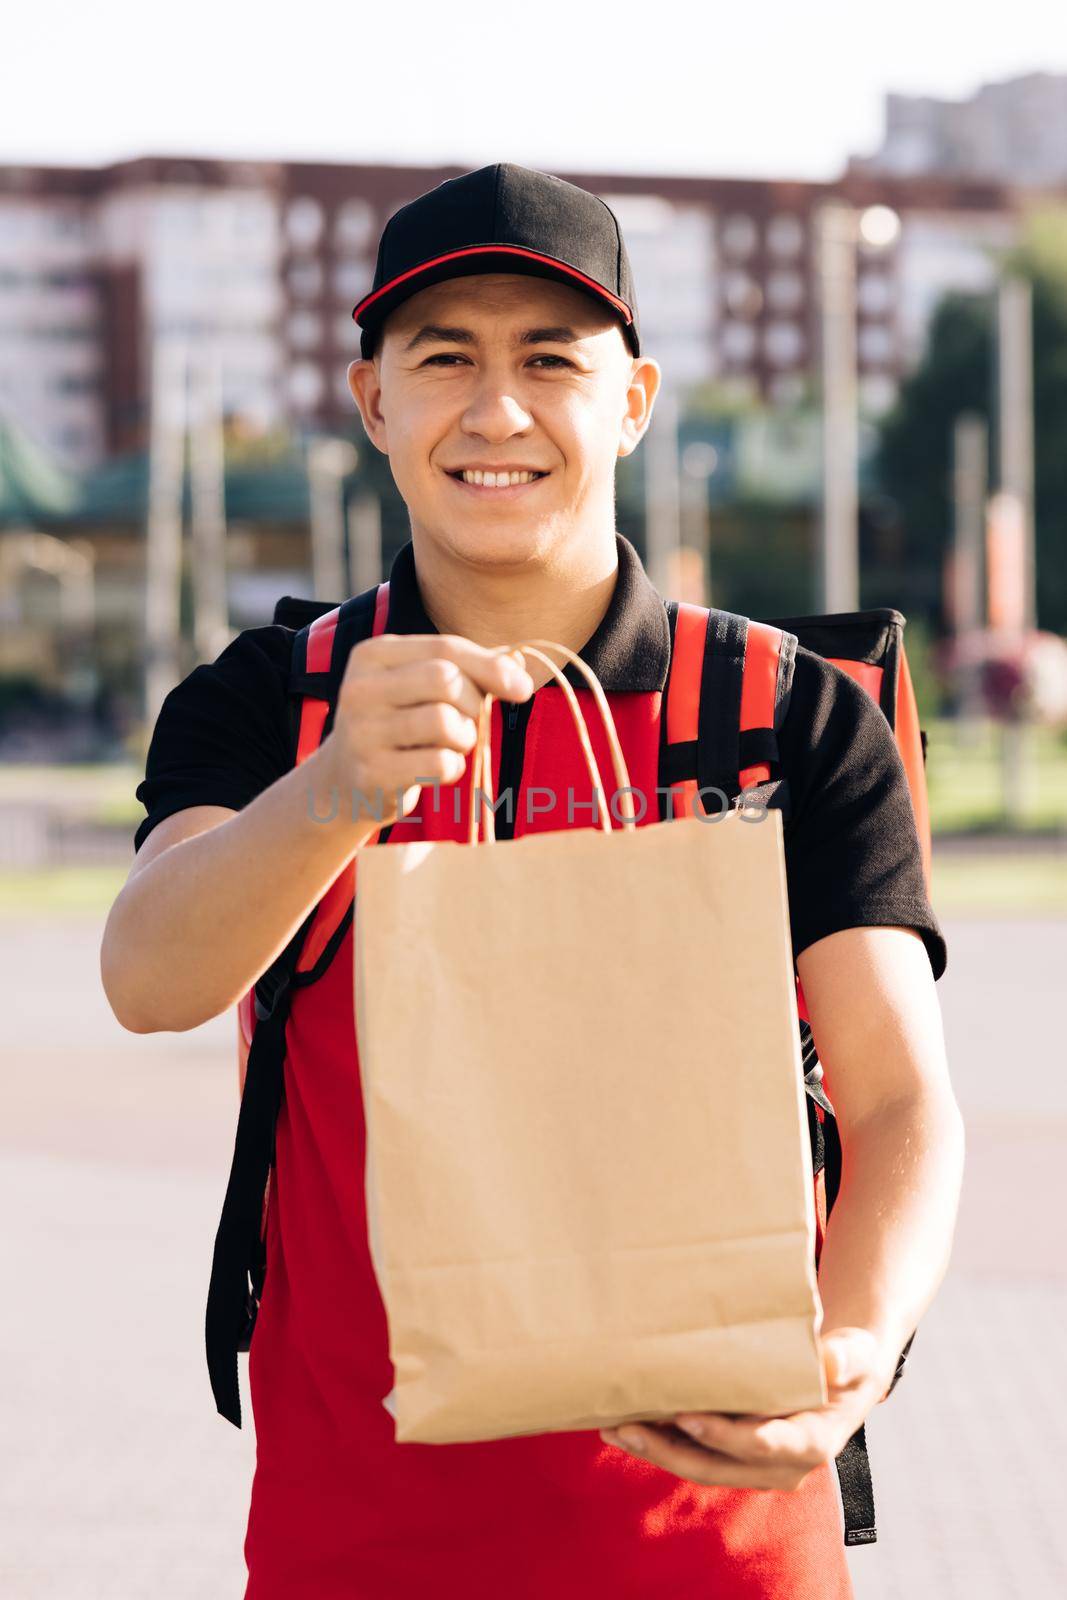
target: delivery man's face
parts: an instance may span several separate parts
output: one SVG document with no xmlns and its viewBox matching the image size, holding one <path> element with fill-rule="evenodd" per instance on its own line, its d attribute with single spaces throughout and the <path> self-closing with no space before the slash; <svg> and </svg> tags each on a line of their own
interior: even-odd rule
<svg viewBox="0 0 1067 1600">
<path fill-rule="evenodd" d="M 656 361 L 632 356 L 618 319 L 588 295 L 552 281 L 511 274 L 488 274 L 450 280 L 421 291 L 391 313 L 373 361 L 358 360 L 349 367 L 349 382 L 371 441 L 389 457 L 392 473 L 410 514 L 413 536 L 441 543 L 462 559 L 506 563 L 544 555 L 560 542 L 614 528 L 615 461 L 633 450 L 647 427 L 661 372 Z M 459 476 L 463 468 L 506 468 L 515 466 L 544 475 L 511 487 L 478 487 Z"/>
</svg>

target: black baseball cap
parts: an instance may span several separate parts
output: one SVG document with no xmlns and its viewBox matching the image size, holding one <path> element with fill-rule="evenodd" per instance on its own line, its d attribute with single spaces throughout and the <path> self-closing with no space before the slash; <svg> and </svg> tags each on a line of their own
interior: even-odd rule
<svg viewBox="0 0 1067 1600">
<path fill-rule="evenodd" d="M 634 356 L 641 355 L 636 298 L 626 247 L 614 213 L 599 196 L 555 176 L 511 163 L 497 163 L 446 181 L 402 207 L 390 217 L 381 236 L 372 288 L 353 308 L 352 317 L 361 326 L 361 355 L 370 359 L 387 316 L 406 299 L 430 285 L 455 277 L 494 272 L 514 273 L 554 279 L 595 296 L 615 310 Z"/>
</svg>

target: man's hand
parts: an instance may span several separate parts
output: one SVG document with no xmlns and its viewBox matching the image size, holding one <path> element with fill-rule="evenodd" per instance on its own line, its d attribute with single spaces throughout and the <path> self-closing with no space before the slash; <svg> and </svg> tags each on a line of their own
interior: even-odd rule
<svg viewBox="0 0 1067 1600">
<path fill-rule="evenodd" d="M 357 816 L 364 795 L 376 818 L 382 805 L 380 827 L 410 812 L 418 802 L 421 784 L 432 780 L 448 786 L 460 780 L 477 736 L 477 720 L 485 693 L 512 701 L 525 701 L 533 691 L 533 680 L 517 657 L 501 654 L 461 636 L 445 634 L 379 635 L 359 642 L 350 653 L 340 687 L 333 728 L 319 750 L 327 783 L 340 789 L 343 814 Z"/>
<path fill-rule="evenodd" d="M 893 1373 L 874 1334 L 864 1328 L 842 1327 L 826 1333 L 820 1341 L 828 1390 L 828 1403 L 821 1408 L 778 1417 L 708 1413 L 681 1413 L 672 1423 L 629 1423 L 617 1431 L 601 1431 L 600 1438 L 696 1484 L 795 1491 L 816 1468 L 833 1461 L 889 1388 Z"/>
</svg>

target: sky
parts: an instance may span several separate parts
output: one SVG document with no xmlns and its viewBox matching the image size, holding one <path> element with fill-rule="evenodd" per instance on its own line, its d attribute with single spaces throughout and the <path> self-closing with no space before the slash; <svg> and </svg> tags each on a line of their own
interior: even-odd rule
<svg viewBox="0 0 1067 1600">
<path fill-rule="evenodd" d="M 306 0 L 285 7 L 234 0 L 186 0 L 164 5 L 101 0 L 91 6 L 36 0 L 9 7 L 0 113 L 0 164 L 93 165 L 145 155 L 200 155 L 232 158 L 475 166 L 506 159 L 545 170 L 833 178 L 851 154 L 869 154 L 881 141 L 886 91 L 959 98 L 983 83 L 1035 71 L 1067 72 L 1067 8 L 1050 0 L 1016 0 L 988 8 L 953 0 L 893 0 L 880 6 L 840 0 L 648 0 L 642 5 L 540 0 L 520 6 L 405 0 L 380 6 Z"/>
</svg>

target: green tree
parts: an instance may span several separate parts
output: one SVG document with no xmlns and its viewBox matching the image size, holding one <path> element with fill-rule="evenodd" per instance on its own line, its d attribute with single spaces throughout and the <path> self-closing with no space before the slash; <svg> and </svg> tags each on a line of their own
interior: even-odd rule
<svg viewBox="0 0 1067 1600">
<path fill-rule="evenodd" d="M 941 563 L 952 529 L 952 442 L 955 419 L 966 410 L 986 418 L 995 452 L 995 305 L 993 296 L 947 295 L 935 311 L 923 360 L 903 384 L 898 403 L 883 425 L 877 463 L 879 482 L 895 505 L 900 524 L 899 549 L 911 572 L 922 575 L 926 608 L 933 617 L 939 612 Z M 1067 213 L 1060 210 L 1032 215 L 1017 248 L 1003 256 L 1002 270 L 1027 277 L 1033 292 L 1035 443 L 1035 527 L 1038 624 L 1053 631 L 1067 632 L 1067 264 Z"/>
</svg>

